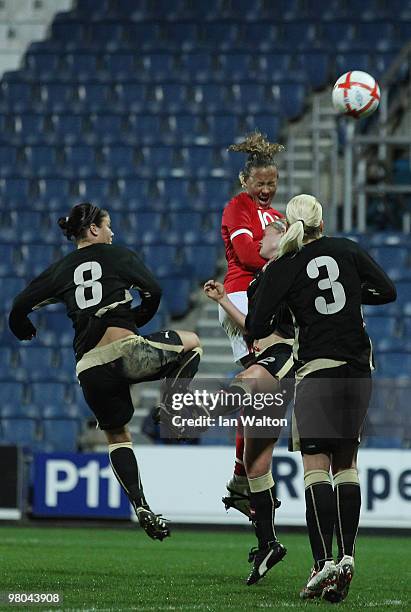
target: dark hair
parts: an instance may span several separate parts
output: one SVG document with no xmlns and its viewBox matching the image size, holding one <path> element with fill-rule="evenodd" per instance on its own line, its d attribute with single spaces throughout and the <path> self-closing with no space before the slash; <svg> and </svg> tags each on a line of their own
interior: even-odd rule
<svg viewBox="0 0 411 612">
<path fill-rule="evenodd" d="M 68 217 L 60 217 L 57 222 L 67 239 L 77 241 L 85 238 L 87 231 L 92 223 L 96 224 L 100 228 L 104 217 L 108 216 L 108 212 L 104 209 L 102 209 L 89 203 L 80 203 L 72 208 Z"/>
<path fill-rule="evenodd" d="M 274 159 L 275 155 L 284 149 L 283 145 L 276 143 L 271 143 L 268 141 L 266 136 L 258 131 L 248 134 L 242 142 L 231 145 L 228 147 L 228 151 L 241 152 L 248 153 L 248 159 L 240 175 L 240 180 L 245 181 L 249 178 L 252 169 L 270 166 L 276 166 Z"/>
</svg>

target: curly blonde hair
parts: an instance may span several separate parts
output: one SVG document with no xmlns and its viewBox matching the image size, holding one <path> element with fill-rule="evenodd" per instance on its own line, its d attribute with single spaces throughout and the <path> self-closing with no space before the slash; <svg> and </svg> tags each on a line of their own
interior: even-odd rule
<svg viewBox="0 0 411 612">
<path fill-rule="evenodd" d="M 258 168 L 270 166 L 276 166 L 274 159 L 275 155 L 285 149 L 284 145 L 269 142 L 266 135 L 257 130 L 245 136 L 244 141 L 230 145 L 227 150 L 229 151 L 247 153 L 249 158 L 239 176 L 242 187 L 244 187 L 246 182 L 250 175 L 253 168 Z"/>
</svg>

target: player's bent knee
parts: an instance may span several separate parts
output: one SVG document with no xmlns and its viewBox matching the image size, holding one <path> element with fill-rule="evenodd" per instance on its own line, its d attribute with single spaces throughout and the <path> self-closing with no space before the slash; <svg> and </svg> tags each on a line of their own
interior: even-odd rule
<svg viewBox="0 0 411 612">
<path fill-rule="evenodd" d="M 127 425 L 118 428 L 104 431 L 106 437 L 109 444 L 114 444 L 124 442 L 131 442 L 131 434 L 129 430 Z"/>
<path fill-rule="evenodd" d="M 198 348 L 201 346 L 200 340 L 197 334 L 189 331 L 175 330 L 179 336 L 183 344 L 185 352 Z"/>
</svg>

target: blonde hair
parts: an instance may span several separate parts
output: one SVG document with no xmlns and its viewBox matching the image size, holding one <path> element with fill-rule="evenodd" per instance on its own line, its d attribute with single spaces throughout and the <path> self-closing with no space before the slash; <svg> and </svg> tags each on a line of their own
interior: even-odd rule
<svg viewBox="0 0 411 612">
<path fill-rule="evenodd" d="M 293 252 L 301 250 L 305 238 L 317 238 L 321 235 L 322 207 L 320 203 L 313 195 L 301 194 L 292 198 L 288 203 L 286 209 L 286 216 L 289 227 L 287 231 L 281 239 L 279 245 L 277 258 L 289 252 Z"/>
<path fill-rule="evenodd" d="M 275 155 L 284 149 L 284 145 L 269 142 L 266 136 L 257 130 L 245 136 L 244 140 L 238 143 L 230 145 L 227 150 L 229 151 L 247 153 L 248 159 L 243 170 L 239 174 L 240 183 L 243 188 L 253 168 L 258 168 L 270 166 L 276 166 L 274 159 Z"/>
</svg>

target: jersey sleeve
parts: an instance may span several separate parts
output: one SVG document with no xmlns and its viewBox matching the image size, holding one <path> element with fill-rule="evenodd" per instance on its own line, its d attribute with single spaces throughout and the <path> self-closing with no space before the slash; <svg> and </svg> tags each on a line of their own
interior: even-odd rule
<svg viewBox="0 0 411 612">
<path fill-rule="evenodd" d="M 54 294 L 55 288 L 54 276 L 55 268 L 54 264 L 37 277 L 31 281 L 29 285 L 14 299 L 11 311 L 9 317 L 9 326 L 13 334 L 20 340 L 27 340 L 36 335 L 36 329 L 30 320 L 27 315 L 31 312 L 48 304 L 55 303 L 59 301 Z"/>
<path fill-rule="evenodd" d="M 246 319 L 246 328 L 248 336 L 254 339 L 259 339 L 268 336 L 271 332 L 274 319 L 293 282 L 294 274 L 288 258 L 275 261 L 270 264 L 263 274 L 257 290 L 253 298 L 253 303 L 252 308 Z"/>
<path fill-rule="evenodd" d="M 153 275 L 145 265 L 141 258 L 135 253 L 129 249 L 121 248 L 118 261 L 119 265 L 119 272 L 121 276 L 130 286 L 138 291 L 141 298 L 141 304 L 132 310 L 137 327 L 145 325 L 154 315 L 157 311 L 160 303 L 162 292 L 160 287 Z"/>
<path fill-rule="evenodd" d="M 262 268 L 266 262 L 259 254 L 259 250 L 260 246 L 259 241 L 254 241 L 250 212 L 247 206 L 240 201 L 232 201 L 224 211 L 223 222 L 226 225 L 234 251 L 243 267 L 252 271 Z"/>
<path fill-rule="evenodd" d="M 362 304 L 367 305 L 379 305 L 388 303 L 396 300 L 396 289 L 394 284 L 384 271 L 371 256 L 356 244 L 356 254 L 355 254 L 357 266 L 362 285 Z"/>
</svg>

